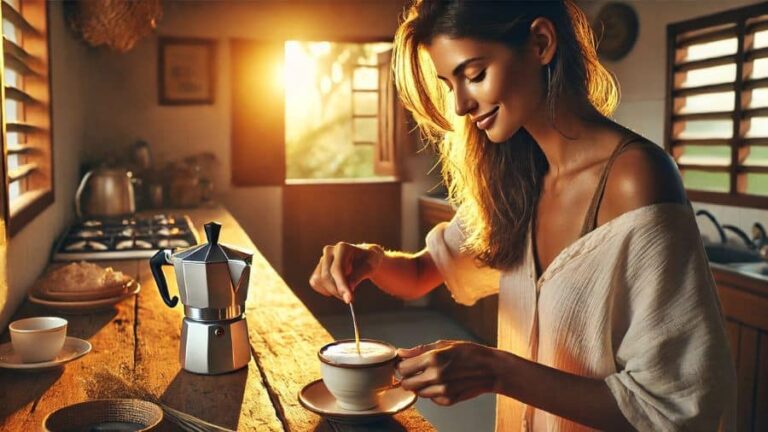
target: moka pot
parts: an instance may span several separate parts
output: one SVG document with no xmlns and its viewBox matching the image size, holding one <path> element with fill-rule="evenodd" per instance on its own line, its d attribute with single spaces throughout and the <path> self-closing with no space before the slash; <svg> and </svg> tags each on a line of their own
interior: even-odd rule
<svg viewBox="0 0 768 432">
<path fill-rule="evenodd" d="M 251 357 L 246 321 L 243 316 L 248 290 L 252 253 L 218 243 L 221 225 L 215 222 L 210 222 L 204 225 L 208 243 L 174 252 L 170 249 L 159 250 L 150 260 L 151 270 L 163 300 L 171 309 L 178 304 L 178 297 L 170 297 L 162 266 L 173 264 L 181 302 L 184 306 L 185 317 L 182 323 L 180 350 L 180 363 L 185 370 L 200 374 L 221 374 L 239 369 L 247 365 Z"/>
</svg>

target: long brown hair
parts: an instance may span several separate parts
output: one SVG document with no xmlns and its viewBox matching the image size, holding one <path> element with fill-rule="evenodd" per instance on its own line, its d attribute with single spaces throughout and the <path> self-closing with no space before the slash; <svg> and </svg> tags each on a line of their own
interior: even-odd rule
<svg viewBox="0 0 768 432">
<path fill-rule="evenodd" d="M 551 73 L 546 102 L 551 122 L 555 124 L 555 108 L 562 100 L 584 118 L 599 121 L 612 113 L 618 102 L 618 86 L 613 76 L 598 61 L 593 34 L 585 15 L 571 0 L 527 1 L 415 0 L 405 13 L 394 39 L 393 65 L 395 80 L 403 104 L 413 114 L 425 139 L 437 145 L 441 159 L 443 176 L 449 191 L 449 197 L 459 210 L 459 219 L 467 238 L 463 247 L 484 265 L 506 270 L 517 264 L 522 256 L 528 227 L 538 200 L 542 179 L 548 168 L 545 156 L 531 136 L 522 128 L 504 143 L 492 144 L 484 133 L 476 128 L 468 117 L 458 118 L 453 111 L 446 88 L 438 81 L 436 71 L 424 48 L 438 35 L 454 38 L 466 38 L 503 43 L 512 49 L 520 49 L 530 35 L 530 24 L 538 17 L 548 18 L 553 24 L 557 35 L 557 50 L 552 62 L 541 71 Z"/>
</svg>

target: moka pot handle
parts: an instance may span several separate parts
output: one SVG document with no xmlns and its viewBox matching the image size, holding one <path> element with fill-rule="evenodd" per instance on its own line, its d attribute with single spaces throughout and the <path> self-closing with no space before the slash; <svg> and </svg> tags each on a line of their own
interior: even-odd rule
<svg viewBox="0 0 768 432">
<path fill-rule="evenodd" d="M 166 279 L 161 266 L 173 264 L 172 263 L 170 258 L 173 250 L 165 249 L 160 249 L 150 260 L 150 266 L 153 277 L 157 285 L 162 298 L 166 305 L 172 308 L 176 306 L 178 302 L 178 297 L 176 296 L 170 298 Z"/>
</svg>

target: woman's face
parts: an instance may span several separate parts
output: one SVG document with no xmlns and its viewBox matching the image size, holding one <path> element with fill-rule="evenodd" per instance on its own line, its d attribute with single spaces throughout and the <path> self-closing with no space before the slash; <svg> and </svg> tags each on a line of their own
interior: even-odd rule
<svg viewBox="0 0 768 432">
<path fill-rule="evenodd" d="M 454 94 L 456 113 L 461 116 L 469 115 L 475 127 L 485 131 L 491 142 L 501 143 L 515 134 L 533 115 L 538 115 L 543 100 L 544 70 L 535 52 L 535 47 L 528 42 L 519 49 L 511 49 L 501 43 L 482 41 L 468 38 L 452 39 L 445 36 L 436 36 L 426 48 L 435 66 L 439 77 Z"/>
</svg>

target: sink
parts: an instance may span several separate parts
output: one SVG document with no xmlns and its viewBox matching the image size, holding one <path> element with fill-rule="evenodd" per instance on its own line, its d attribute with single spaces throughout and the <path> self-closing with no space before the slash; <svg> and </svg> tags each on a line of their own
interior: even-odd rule
<svg viewBox="0 0 768 432">
<path fill-rule="evenodd" d="M 728 266 L 747 273 L 752 273 L 764 276 L 768 276 L 768 262 L 750 262 L 748 263 L 733 263 L 727 264 Z"/>
<path fill-rule="evenodd" d="M 710 262 L 722 264 L 737 263 L 742 264 L 755 263 L 759 264 L 761 263 L 765 264 L 761 256 L 757 251 L 736 247 L 731 245 L 717 244 L 704 244 L 706 254 Z"/>
</svg>

